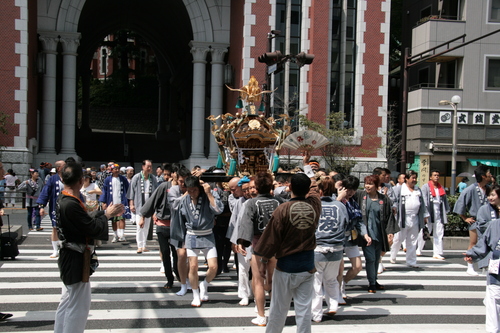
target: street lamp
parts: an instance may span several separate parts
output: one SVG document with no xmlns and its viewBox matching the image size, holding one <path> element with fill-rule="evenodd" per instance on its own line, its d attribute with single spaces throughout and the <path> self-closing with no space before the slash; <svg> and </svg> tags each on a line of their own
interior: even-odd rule
<svg viewBox="0 0 500 333">
<path fill-rule="evenodd" d="M 451 185 L 450 194 L 453 195 L 455 194 L 456 184 L 456 164 L 457 146 L 456 142 L 457 130 L 457 106 L 461 101 L 461 96 L 456 95 L 451 98 L 451 101 L 447 100 L 441 100 L 438 105 L 449 105 L 453 108 L 454 116 L 453 114 L 452 137 L 452 146 L 451 177 L 452 177 L 451 181 Z"/>
</svg>

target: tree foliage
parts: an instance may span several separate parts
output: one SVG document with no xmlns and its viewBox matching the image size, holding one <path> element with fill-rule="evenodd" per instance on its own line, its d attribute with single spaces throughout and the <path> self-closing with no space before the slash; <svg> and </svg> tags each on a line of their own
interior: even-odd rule
<svg viewBox="0 0 500 333">
<path fill-rule="evenodd" d="M 122 29 L 113 33 L 113 39 L 102 41 L 101 46 L 106 46 L 111 50 L 110 57 L 114 58 L 117 65 L 113 67 L 113 72 L 103 80 L 96 79 L 91 82 L 90 89 L 90 107 L 125 107 L 132 108 L 136 107 L 145 108 L 158 108 L 158 80 L 156 76 L 157 70 L 157 65 L 155 61 L 149 62 L 145 64 L 136 63 L 136 70 L 129 69 L 129 59 L 137 59 L 140 55 L 141 48 L 149 48 L 148 43 L 141 38 L 138 34 L 133 31 L 126 29 Z M 79 105 L 81 108 L 82 102 L 82 91 L 80 85 L 79 90 Z M 134 79 L 130 79 L 130 74 L 133 74 Z"/>
<path fill-rule="evenodd" d="M 0 133 L 5 134 L 9 133 L 8 132 L 7 127 L 7 120 L 9 117 L 8 115 L 0 111 Z M 0 148 L 2 148 L 2 146 L 0 143 Z"/>
<path fill-rule="evenodd" d="M 158 108 L 158 82 L 156 77 L 141 77 L 134 80 L 130 80 L 130 82 L 112 78 L 105 81 L 93 80 L 90 87 L 90 107 L 130 107 L 153 108 Z"/>
<path fill-rule="evenodd" d="M 0 111 L 0 133 L 6 134 L 8 133 L 6 123 L 7 125 L 7 120 L 9 116 Z"/>
<path fill-rule="evenodd" d="M 357 163 L 354 152 L 355 149 L 354 140 L 355 129 L 344 127 L 344 114 L 335 112 L 329 114 L 326 120 L 327 120 L 328 126 L 316 122 L 309 119 L 303 115 L 299 115 L 299 121 L 302 128 L 318 132 L 328 138 L 331 143 L 320 149 L 321 157 L 324 161 L 327 169 L 334 170 L 345 174 L 349 174 L 351 170 Z"/>
</svg>

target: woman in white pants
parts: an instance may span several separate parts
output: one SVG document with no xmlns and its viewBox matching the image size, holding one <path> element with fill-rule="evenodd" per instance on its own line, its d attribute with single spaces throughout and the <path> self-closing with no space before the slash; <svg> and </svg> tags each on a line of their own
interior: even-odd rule
<svg viewBox="0 0 500 333">
<path fill-rule="evenodd" d="M 486 294 L 483 302 L 486 307 L 486 332 L 500 332 L 500 278 L 498 261 L 500 257 L 500 219 L 495 219 L 490 222 L 488 227 L 484 233 L 483 237 L 479 238 L 475 246 L 470 249 L 466 252 L 464 260 L 470 264 L 474 261 L 478 261 L 491 255 L 491 258 L 487 278 Z M 496 265 L 492 264 L 496 261 Z"/>
</svg>

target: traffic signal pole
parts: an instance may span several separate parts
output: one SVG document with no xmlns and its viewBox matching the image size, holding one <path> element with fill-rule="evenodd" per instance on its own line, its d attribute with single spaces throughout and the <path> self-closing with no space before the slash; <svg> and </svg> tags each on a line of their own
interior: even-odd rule
<svg viewBox="0 0 500 333">
<path fill-rule="evenodd" d="M 271 30 L 267 35 L 268 40 L 267 51 L 269 53 L 271 52 L 272 48 L 272 39 L 273 39 L 281 33 L 281 31 L 277 30 Z M 271 98 L 270 94 L 265 94 L 265 96 L 263 97 L 265 105 L 265 117 L 267 118 L 270 116 L 271 112 L 270 104 Z M 271 74 L 269 70 L 269 66 L 270 65 L 266 64 L 266 72 L 265 74 L 266 86 L 263 87 L 263 90 L 271 90 Z"/>
<path fill-rule="evenodd" d="M 279 35 L 281 31 L 273 30 L 267 35 L 268 41 L 268 51 L 258 57 L 258 62 L 266 64 L 266 71 L 265 76 L 266 82 L 263 86 L 263 90 L 272 90 L 271 83 L 271 74 L 277 74 L 283 70 L 283 65 L 290 60 L 292 60 L 297 64 L 299 68 L 305 65 L 308 65 L 312 63 L 315 55 L 302 52 L 296 55 L 284 55 L 279 51 L 271 52 L 272 46 L 272 39 Z M 263 100 L 265 104 L 265 118 L 270 117 L 271 113 L 270 106 L 270 102 L 271 98 L 269 94 L 263 96 Z"/>
</svg>

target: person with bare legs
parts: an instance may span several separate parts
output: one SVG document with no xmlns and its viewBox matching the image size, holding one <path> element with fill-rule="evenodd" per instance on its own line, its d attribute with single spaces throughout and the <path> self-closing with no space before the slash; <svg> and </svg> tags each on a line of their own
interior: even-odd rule
<svg viewBox="0 0 500 333">
<path fill-rule="evenodd" d="M 61 174 L 62 170 L 66 163 L 62 160 L 60 160 L 55 163 L 56 173 L 52 176 L 48 180 L 42 190 L 36 202 L 37 202 L 39 208 L 40 216 L 43 217 L 46 213 L 45 209 L 47 204 L 49 204 L 49 214 L 52 224 L 51 243 L 52 241 L 53 252 L 49 258 L 57 258 L 59 255 L 59 240 L 56 227 L 56 218 L 55 214 L 56 204 L 57 199 L 62 190 L 63 190 L 64 186 L 61 180 Z"/>
<path fill-rule="evenodd" d="M 255 178 L 255 185 L 258 192 L 258 196 L 247 201 L 238 224 L 238 234 L 237 238 L 238 248 L 238 252 L 246 257 L 247 249 L 250 245 L 255 246 L 259 240 L 272 214 L 281 203 L 270 193 L 273 188 L 273 180 L 272 175 L 266 172 L 259 172 Z M 252 285 L 258 316 L 252 320 L 253 324 L 259 326 L 267 326 L 267 319 L 265 315 L 265 290 L 271 292 L 272 280 L 276 259 L 272 256 L 266 264 L 266 273 L 265 278 L 259 274 L 259 265 L 257 256 L 253 255 L 250 263 L 252 271 Z"/>
<path fill-rule="evenodd" d="M 126 195 L 129 187 L 129 182 L 124 176 L 120 175 L 120 169 L 119 164 L 113 163 L 111 171 L 113 175 L 106 177 L 102 190 L 102 194 L 99 198 L 100 201 L 104 210 L 112 203 L 115 204 L 122 204 L 126 207 L 128 207 L 128 200 Z M 112 241 L 112 243 L 126 241 L 124 234 L 125 228 L 125 213 L 121 216 L 116 216 L 112 218 L 112 227 L 114 234 Z"/>
<path fill-rule="evenodd" d="M 344 252 L 351 262 L 351 266 L 344 276 L 343 273 L 344 269 L 343 260 L 341 262 L 338 279 L 339 279 L 340 291 L 341 298 L 339 298 L 339 304 L 345 304 L 345 300 L 347 297 L 345 290 L 345 285 L 357 276 L 362 269 L 361 253 L 360 253 L 358 244 L 361 237 L 362 223 L 362 216 L 359 204 L 357 202 L 354 198 L 354 195 L 359 186 L 359 179 L 354 176 L 347 176 L 342 182 L 342 187 L 338 192 L 337 200 L 342 202 L 345 206 L 347 210 L 349 221 L 346 230 L 347 239 L 344 248 Z"/>
<path fill-rule="evenodd" d="M 172 225 L 171 238 L 179 242 L 184 242 L 189 263 L 189 279 L 193 294 L 192 306 L 197 307 L 201 306 L 201 302 L 208 301 L 208 285 L 216 275 L 217 269 L 217 253 L 215 245 L 215 237 L 213 231 L 215 216 L 221 214 L 224 208 L 222 202 L 219 198 L 218 191 L 212 190 L 209 184 L 201 182 L 197 176 L 188 176 L 185 180 L 185 185 L 187 194 L 181 197 L 178 207 L 178 213 L 173 216 L 171 223 Z M 208 268 L 206 276 L 203 282 L 199 283 L 198 268 L 198 254 L 203 253 L 207 259 L 208 264 Z"/>
</svg>

